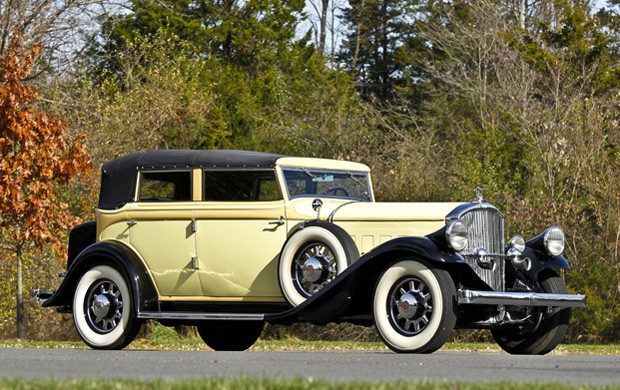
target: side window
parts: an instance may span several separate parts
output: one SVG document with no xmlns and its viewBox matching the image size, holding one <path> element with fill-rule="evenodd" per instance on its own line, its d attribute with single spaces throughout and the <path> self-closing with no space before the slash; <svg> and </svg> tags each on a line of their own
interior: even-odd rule
<svg viewBox="0 0 620 390">
<path fill-rule="evenodd" d="M 247 170 L 243 171 L 223 170 L 221 171 L 204 171 L 204 187 L 203 196 L 205 201 L 270 201 L 282 199 L 277 183 L 274 170 L 267 171 L 255 170 L 257 171 Z"/>
<path fill-rule="evenodd" d="M 139 201 L 144 202 L 163 202 L 188 201 L 192 201 L 191 180 L 191 172 L 141 172 L 139 195 Z"/>
</svg>

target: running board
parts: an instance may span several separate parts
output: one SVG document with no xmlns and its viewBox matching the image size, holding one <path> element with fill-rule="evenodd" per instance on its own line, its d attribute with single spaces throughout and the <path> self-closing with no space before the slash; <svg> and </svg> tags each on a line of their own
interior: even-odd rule
<svg viewBox="0 0 620 390">
<path fill-rule="evenodd" d="M 210 313 L 188 312 L 166 312 L 144 311 L 139 311 L 137 317 L 141 319 L 162 320 L 193 320 L 197 321 L 202 320 L 226 320 L 263 321 L 266 315 L 262 314 L 234 313 Z"/>
<path fill-rule="evenodd" d="M 540 306 L 563 307 L 577 307 L 582 308 L 586 307 L 586 300 L 585 295 L 575 294 L 559 294 L 545 293 L 523 292 L 505 292 L 487 291 L 465 290 L 458 290 L 458 304 L 465 304 L 501 305 L 522 306 Z"/>
</svg>

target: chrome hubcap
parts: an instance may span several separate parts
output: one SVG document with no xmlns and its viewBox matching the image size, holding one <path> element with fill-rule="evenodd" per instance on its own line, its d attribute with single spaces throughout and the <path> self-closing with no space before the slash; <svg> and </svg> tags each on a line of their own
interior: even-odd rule
<svg viewBox="0 0 620 390">
<path fill-rule="evenodd" d="M 409 277 L 396 283 L 390 294 L 388 302 L 388 311 L 391 323 L 398 332 L 407 336 L 412 336 L 421 333 L 426 327 L 430 321 L 433 309 L 432 297 L 429 287 L 421 280 L 414 277 Z"/>
<path fill-rule="evenodd" d="M 397 306 L 399 317 L 407 319 L 413 318 L 416 313 L 418 308 L 418 304 L 416 299 L 411 293 L 407 293 L 402 295 L 399 300 Z"/>
<path fill-rule="evenodd" d="M 315 293 L 336 277 L 337 273 L 337 266 L 335 256 L 330 248 L 322 243 L 310 243 L 304 247 L 298 253 L 293 264 L 291 272 L 293 281 L 296 288 L 302 295 L 308 297 Z"/>
<path fill-rule="evenodd" d="M 304 263 L 302 267 L 302 281 L 306 281 L 312 283 L 316 282 L 321 276 L 323 271 L 323 267 L 321 261 L 314 257 L 309 257 Z"/>
<path fill-rule="evenodd" d="M 100 294 L 95 297 L 92 307 L 93 312 L 97 318 L 103 318 L 107 316 L 110 310 L 111 303 L 107 296 L 103 294 Z"/>
</svg>

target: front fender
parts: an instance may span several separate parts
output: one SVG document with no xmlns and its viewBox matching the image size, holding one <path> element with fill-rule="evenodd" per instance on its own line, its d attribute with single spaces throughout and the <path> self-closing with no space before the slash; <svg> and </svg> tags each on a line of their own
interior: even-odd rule
<svg viewBox="0 0 620 390">
<path fill-rule="evenodd" d="M 43 303 L 42 307 L 58 306 L 71 307 L 75 289 L 82 275 L 94 266 L 105 264 L 115 267 L 125 278 L 132 293 L 132 307 L 135 313 L 156 300 L 157 296 L 156 290 L 148 273 L 136 254 L 122 243 L 114 241 L 106 241 L 93 244 L 82 251 L 72 262 L 63 281 L 56 292 L 47 300 Z"/>
<path fill-rule="evenodd" d="M 385 269 L 398 260 L 405 258 L 425 261 L 440 267 L 452 263 L 464 263 L 463 258 L 456 254 L 440 250 L 436 244 L 430 239 L 425 237 L 401 237 L 389 241 L 373 249 L 351 265 L 332 282 L 298 306 L 281 313 L 267 315 L 266 320 L 273 323 L 289 323 L 300 321 L 323 323 L 345 318 L 366 318 L 372 315 L 372 302 L 375 286 L 378 279 Z"/>
<path fill-rule="evenodd" d="M 531 283 L 540 288 L 539 282 L 541 273 L 547 270 L 560 269 L 571 269 L 567 259 L 562 256 L 557 256 L 553 257 L 527 246 L 522 255 L 530 259 L 531 267 L 529 270 L 523 271 Z"/>
</svg>

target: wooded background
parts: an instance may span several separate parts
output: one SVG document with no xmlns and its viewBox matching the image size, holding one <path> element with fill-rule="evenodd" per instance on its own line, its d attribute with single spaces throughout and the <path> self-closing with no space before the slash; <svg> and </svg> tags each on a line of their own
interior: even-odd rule
<svg viewBox="0 0 620 390">
<path fill-rule="evenodd" d="M 56 288 L 65 262 L 56 238 L 66 241 L 67 230 L 52 222 L 60 212 L 66 223 L 93 219 L 99 184 L 99 166 L 105 161 L 129 153 L 155 148 L 235 148 L 359 161 L 372 167 L 378 201 L 471 201 L 477 186 L 505 215 L 507 237 L 520 233 L 528 239 L 554 223 L 564 228 L 568 241 L 566 255 L 573 269 L 563 273 L 570 291 L 587 294 L 588 308 L 574 311 L 569 341 L 598 342 L 620 341 L 620 9 L 620 1 L 536 0 L 420 1 L 416 0 L 16 0 L 0 2 L 0 69 L 22 69 L 17 78 L 0 78 L 0 118 L 19 111 L 34 124 L 62 129 L 63 140 L 56 147 L 59 158 L 36 157 L 31 168 L 50 166 L 63 175 L 40 174 L 39 180 L 16 165 L 0 164 L 0 195 L 8 206 L 0 209 L 0 338 L 61 339 L 75 337 L 70 319 L 26 301 L 22 331 L 17 333 L 18 263 L 23 271 L 19 290 L 26 294 L 32 288 Z M 36 184 L 45 179 L 50 212 L 38 212 L 39 226 L 51 229 L 33 241 L 17 234 L 30 227 L 14 219 L 16 199 L 29 198 L 29 192 L 3 190 L 19 175 Z M 0 121 L 2 162 L 51 142 L 45 137 L 13 138 L 15 122 Z M 17 94 L 18 80 L 32 93 Z"/>
</svg>

